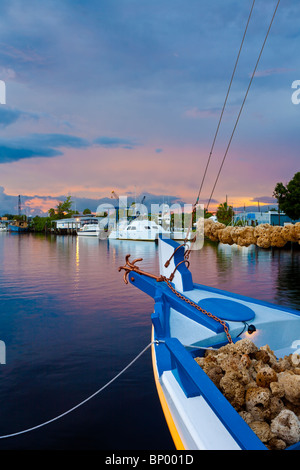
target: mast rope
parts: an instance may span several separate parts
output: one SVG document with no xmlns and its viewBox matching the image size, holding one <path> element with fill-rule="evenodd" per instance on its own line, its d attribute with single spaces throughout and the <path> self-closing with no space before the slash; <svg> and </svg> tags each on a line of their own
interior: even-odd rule
<svg viewBox="0 0 300 470">
<path fill-rule="evenodd" d="M 236 60 L 230 81 L 221 112 L 219 120 L 212 144 L 204 172 L 201 183 L 196 200 L 197 201 L 194 203 L 192 215 L 194 212 L 199 201 L 202 189 L 206 176 L 212 155 L 215 144 L 220 127 L 223 116 L 229 95 L 235 74 L 241 53 L 250 21 L 252 14 L 254 8 L 255 0 L 253 1 L 248 18 L 242 39 Z M 190 232 L 192 228 L 193 219 L 193 214 L 188 228 L 186 234 L 185 241 L 187 243 Z M 191 250 L 188 250 L 186 256 L 187 259 Z M 192 243 L 196 240 L 194 239 L 191 243 Z"/>
<path fill-rule="evenodd" d="M 237 67 L 239 59 L 243 46 L 245 38 L 248 28 L 249 24 L 252 14 L 255 2 L 255 0 L 253 0 L 252 6 L 249 14 L 245 29 L 243 36 L 238 53 L 235 64 L 230 81 L 221 113 L 213 141 L 211 148 L 202 180 L 197 197 L 195 205 L 197 205 L 199 201 L 202 189 L 207 172 L 210 162 L 215 144 L 220 127 L 224 112 L 227 102 L 231 88 L 234 77 Z"/>
<path fill-rule="evenodd" d="M 51 419 L 40 424 L 24 430 L 17 432 L 9 434 L 4 435 L 0 435 L 0 439 L 8 438 L 17 436 L 37 429 L 47 425 L 65 416 L 78 408 L 93 398 L 101 392 L 110 385 L 128 369 L 150 348 L 152 344 L 157 344 L 161 341 L 154 340 L 147 345 L 137 356 L 114 377 L 103 386 L 91 395 L 70 409 Z"/>
<path fill-rule="evenodd" d="M 211 201 L 216 185 L 223 167 L 226 157 L 234 135 L 236 129 L 243 109 L 253 80 L 262 54 L 274 20 L 277 10 L 279 6 L 280 0 L 278 0 L 268 29 L 256 63 L 253 71 L 241 106 L 228 144 L 222 161 L 215 182 L 210 196 L 208 201 L 206 209 L 208 210 L 209 205 Z"/>
</svg>

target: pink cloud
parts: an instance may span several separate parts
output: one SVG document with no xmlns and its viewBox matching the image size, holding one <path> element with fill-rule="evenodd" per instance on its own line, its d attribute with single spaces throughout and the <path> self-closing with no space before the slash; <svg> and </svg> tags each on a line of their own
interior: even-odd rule
<svg viewBox="0 0 300 470">
<path fill-rule="evenodd" d="M 215 108 L 207 109 L 203 109 L 203 110 L 196 107 L 195 107 L 188 110 L 184 113 L 187 117 L 195 119 L 204 119 L 206 118 L 219 116 L 220 112 L 220 110 Z"/>
<path fill-rule="evenodd" d="M 25 201 L 24 205 L 33 213 L 38 209 L 42 212 L 46 213 L 49 209 L 57 206 L 57 205 L 60 201 L 50 198 L 35 197 L 31 199 L 26 201 Z"/>
<path fill-rule="evenodd" d="M 272 75 L 282 74 L 287 73 L 293 71 L 293 69 L 285 68 L 271 68 L 273 69 L 269 69 L 258 71 L 255 74 L 256 77 L 264 77 Z"/>
<path fill-rule="evenodd" d="M 37 62 L 41 63 L 45 61 L 44 60 L 41 55 L 32 50 L 27 50 L 27 51 L 13 47 L 13 46 L 4 43 L 0 43 L 0 50 L 4 55 L 8 56 L 13 59 L 20 60 L 24 62 Z"/>
</svg>

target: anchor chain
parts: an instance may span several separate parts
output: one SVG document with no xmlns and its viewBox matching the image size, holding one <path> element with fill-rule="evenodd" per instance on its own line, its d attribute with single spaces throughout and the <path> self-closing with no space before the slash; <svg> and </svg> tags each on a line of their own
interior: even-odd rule
<svg viewBox="0 0 300 470">
<path fill-rule="evenodd" d="M 156 280 L 158 282 L 165 282 L 172 292 L 179 298 L 195 308 L 202 313 L 216 321 L 222 325 L 227 338 L 229 343 L 233 343 L 227 324 L 222 320 L 210 312 L 207 311 L 183 295 L 175 289 L 171 283 L 178 265 L 187 260 L 180 261 L 176 267 L 174 271 L 169 278 L 161 275 L 158 276 L 141 270 L 136 264 L 138 262 L 143 260 L 143 258 L 138 258 L 130 262 L 129 259 L 131 255 L 129 253 L 125 258 L 126 264 L 119 267 L 118 271 L 125 270 L 123 278 L 125 284 L 128 284 L 128 276 L 130 272 L 135 272 L 139 274 L 144 275 L 151 278 Z"/>
</svg>

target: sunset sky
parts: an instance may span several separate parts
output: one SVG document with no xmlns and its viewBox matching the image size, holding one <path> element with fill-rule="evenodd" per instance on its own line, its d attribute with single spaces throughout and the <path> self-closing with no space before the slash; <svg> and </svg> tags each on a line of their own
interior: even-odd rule
<svg viewBox="0 0 300 470">
<path fill-rule="evenodd" d="M 17 197 L 20 193 L 27 214 L 45 212 L 69 195 L 76 199 L 78 206 L 84 205 L 95 211 L 102 198 L 110 197 L 112 189 L 120 195 L 147 194 L 194 203 L 197 195 L 253 0 L 22 0 L 0 0 L 0 79 L 6 84 L 6 104 L 0 104 L 0 214 L 17 210 Z M 300 3 L 288 0 L 281 1 L 235 134 L 214 193 L 211 208 L 224 201 L 226 196 L 232 206 L 272 203 L 272 193 L 277 182 L 287 183 L 299 170 L 300 127 L 300 104 L 292 103 L 293 82 L 300 79 Z M 278 0 L 256 0 L 236 74 L 201 196 L 200 202 L 205 203 L 209 197 L 255 64 Z"/>
</svg>

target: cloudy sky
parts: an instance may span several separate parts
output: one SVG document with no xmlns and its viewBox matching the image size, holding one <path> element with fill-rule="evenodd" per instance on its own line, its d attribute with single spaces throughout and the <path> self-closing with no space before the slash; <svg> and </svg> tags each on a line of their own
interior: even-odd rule
<svg viewBox="0 0 300 470">
<path fill-rule="evenodd" d="M 46 210 L 68 195 L 87 202 L 91 211 L 95 210 L 101 198 L 109 197 L 113 189 L 120 195 L 145 194 L 174 198 L 194 204 L 200 186 L 224 101 L 253 0 L 20 0 L 0 0 L 0 79 L 6 84 L 6 104 L 0 104 L 0 213 L 12 210 L 12 203 L 17 209 L 17 195 L 22 195 L 27 213 Z M 299 37 L 300 33 L 300 2 L 281 0 L 276 16 L 211 202 L 211 209 L 227 197 L 229 202 L 235 206 L 260 202 L 270 203 L 276 182 L 287 183 L 299 169 L 300 126 L 300 104 L 292 103 L 293 82 L 300 79 Z M 205 203 L 210 195 L 246 90 L 278 0 L 256 0 L 220 130 L 199 201 Z"/>
</svg>

